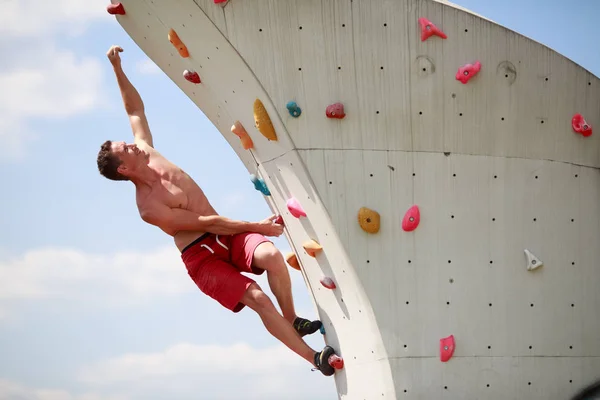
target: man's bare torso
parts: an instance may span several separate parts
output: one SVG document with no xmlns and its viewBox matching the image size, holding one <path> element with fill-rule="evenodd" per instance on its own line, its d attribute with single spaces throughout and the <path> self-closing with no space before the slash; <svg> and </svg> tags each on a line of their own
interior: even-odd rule
<svg viewBox="0 0 600 400">
<path fill-rule="evenodd" d="M 142 185 L 136 188 L 136 202 L 140 211 L 153 202 L 158 202 L 172 208 L 178 208 L 194 212 L 204 216 L 217 214 L 201 189 L 187 173 L 169 161 L 153 148 L 147 145 L 138 144 L 139 148 L 150 155 L 148 167 L 157 173 L 160 178 L 150 186 Z M 198 231 L 186 231 L 172 232 L 159 226 L 164 231 L 173 237 L 176 245 L 180 251 L 186 246 L 205 232 Z"/>
</svg>

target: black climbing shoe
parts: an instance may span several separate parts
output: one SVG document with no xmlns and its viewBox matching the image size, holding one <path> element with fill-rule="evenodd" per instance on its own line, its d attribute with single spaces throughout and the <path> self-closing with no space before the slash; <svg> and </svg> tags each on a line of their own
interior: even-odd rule
<svg viewBox="0 0 600 400">
<path fill-rule="evenodd" d="M 336 353 L 331 346 L 325 346 L 325 348 L 320 352 L 315 353 L 314 359 L 314 363 L 317 368 L 312 370 L 318 370 L 322 372 L 326 376 L 330 376 L 334 374 L 335 370 L 328 362 L 330 356 Z"/>
<path fill-rule="evenodd" d="M 317 321 L 310 321 L 303 318 L 298 317 L 293 321 L 293 326 L 300 335 L 302 337 L 306 335 L 311 334 L 315 332 L 320 329 L 322 325 L 321 321 L 315 320 Z"/>
</svg>

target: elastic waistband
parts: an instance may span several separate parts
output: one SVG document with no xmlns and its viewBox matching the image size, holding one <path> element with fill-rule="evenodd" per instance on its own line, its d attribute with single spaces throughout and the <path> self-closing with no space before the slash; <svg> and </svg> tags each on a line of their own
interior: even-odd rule
<svg viewBox="0 0 600 400">
<path fill-rule="evenodd" d="M 199 243 L 206 238 L 211 235 L 209 232 L 207 232 L 202 235 L 186 246 L 181 252 L 181 254 L 182 254 L 195 245 Z"/>
</svg>

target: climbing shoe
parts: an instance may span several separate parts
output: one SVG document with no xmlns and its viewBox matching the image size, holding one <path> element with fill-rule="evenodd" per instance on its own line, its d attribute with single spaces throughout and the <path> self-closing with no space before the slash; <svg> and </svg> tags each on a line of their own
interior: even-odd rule
<svg viewBox="0 0 600 400">
<path fill-rule="evenodd" d="M 312 370 L 318 370 L 322 372 L 326 376 L 330 376 L 334 374 L 335 370 L 329 363 L 329 357 L 335 354 L 334 349 L 330 346 L 325 346 L 325 348 L 320 352 L 315 353 L 314 359 L 314 363 L 316 367 Z"/>
<path fill-rule="evenodd" d="M 294 320 L 293 325 L 294 329 L 299 333 L 301 337 L 315 332 L 320 329 L 322 325 L 321 321 L 315 320 L 317 321 L 310 321 L 303 318 L 298 317 Z"/>
</svg>

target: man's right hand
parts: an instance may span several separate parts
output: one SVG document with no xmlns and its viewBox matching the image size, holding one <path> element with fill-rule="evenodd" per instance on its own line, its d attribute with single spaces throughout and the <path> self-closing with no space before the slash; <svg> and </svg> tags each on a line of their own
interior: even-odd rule
<svg viewBox="0 0 600 400">
<path fill-rule="evenodd" d="M 123 50 L 120 46 L 114 45 L 107 51 L 107 56 L 113 66 L 117 66 L 121 64 L 121 61 L 119 53 L 124 51 Z"/>
<path fill-rule="evenodd" d="M 273 215 L 263 220 L 258 223 L 259 231 L 258 233 L 262 234 L 265 236 L 279 236 L 283 233 L 284 225 L 276 223 L 277 215 Z"/>
</svg>

